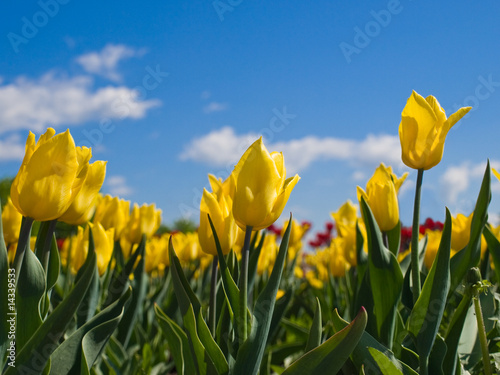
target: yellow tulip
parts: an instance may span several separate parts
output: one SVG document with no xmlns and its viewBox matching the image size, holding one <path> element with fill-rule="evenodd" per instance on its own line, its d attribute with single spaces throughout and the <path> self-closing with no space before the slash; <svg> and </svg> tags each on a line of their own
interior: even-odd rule
<svg viewBox="0 0 500 375">
<path fill-rule="evenodd" d="M 69 251 L 71 252 L 70 265 L 72 273 L 76 273 L 84 263 L 88 253 L 89 245 L 89 230 L 92 230 L 92 232 L 95 248 L 97 265 L 100 276 L 104 274 L 112 257 L 114 246 L 114 227 L 107 230 L 99 223 L 88 223 L 85 229 L 79 226 L 77 235 L 71 238 L 71 245 L 64 250 L 66 258 L 69 256 Z"/>
<path fill-rule="evenodd" d="M 357 190 L 358 198 L 360 201 L 363 196 L 367 203 L 370 207 L 381 231 L 388 231 L 394 228 L 399 223 L 399 212 L 397 194 L 396 188 L 390 173 L 383 163 L 376 170 L 374 174 L 367 184 L 366 188 L 366 192 L 358 185 Z"/>
<path fill-rule="evenodd" d="M 125 227 L 128 222 L 130 214 L 130 202 L 116 197 L 111 197 L 109 194 L 98 200 L 93 221 L 101 223 L 105 229 L 114 228 L 115 230 L 115 241 L 120 238 Z"/>
<path fill-rule="evenodd" d="M 402 113 L 402 120 L 399 127 L 399 133 L 402 150 L 402 160 L 408 166 L 415 169 L 427 170 L 435 166 L 441 161 L 443 153 L 446 135 L 453 125 L 461 119 L 472 107 L 463 107 L 447 118 L 445 112 L 434 96 L 429 96 L 425 99 L 414 91 L 413 91 Z"/>
<path fill-rule="evenodd" d="M 143 233 L 148 237 L 152 236 L 158 229 L 161 223 L 161 210 L 156 208 L 155 204 L 148 205 L 144 204 L 140 207 L 135 202 L 128 223 L 125 229 L 125 234 L 128 241 L 133 244 L 137 244 L 141 241 Z"/>
<path fill-rule="evenodd" d="M 349 267 L 349 265 L 344 257 L 343 250 L 343 239 L 339 237 L 332 238 L 332 240 L 328 249 L 329 261 L 329 269 L 331 274 L 335 277 L 341 277 L 345 276 L 346 271 Z"/>
<path fill-rule="evenodd" d="M 442 231 L 438 230 L 434 230 L 426 229 L 425 234 L 427 237 L 427 244 L 424 257 L 424 263 L 426 267 L 430 270 L 438 251 L 442 235 Z"/>
<path fill-rule="evenodd" d="M 342 224 L 340 223 L 351 226 L 356 224 L 357 218 L 357 206 L 352 203 L 354 202 L 347 200 L 339 209 L 337 212 L 331 213 L 332 218 L 334 219 L 337 225 Z"/>
<path fill-rule="evenodd" d="M 217 251 L 212 230 L 208 218 L 209 213 L 215 229 L 224 255 L 228 254 L 236 241 L 238 228 L 234 219 L 232 212 L 232 199 L 230 195 L 226 194 L 223 189 L 223 185 L 219 180 L 211 181 L 213 192 L 211 193 L 204 189 L 200 205 L 200 223 L 198 231 L 199 240 L 202 250 L 206 253 L 217 257 Z"/>
<path fill-rule="evenodd" d="M 10 196 L 2 211 L 1 217 L 2 221 L 4 239 L 7 245 L 17 243 L 21 226 L 22 216 L 14 206 L 11 201 Z"/>
<path fill-rule="evenodd" d="M 467 217 L 459 212 L 456 217 L 452 216 L 452 223 L 451 246 L 451 250 L 453 254 L 463 249 L 468 245 L 470 238 L 471 225 L 473 216 L 473 212 Z M 481 251 L 481 255 L 483 255 L 487 248 L 486 240 L 482 234 L 481 239 L 480 247 Z"/>
<path fill-rule="evenodd" d="M 30 132 L 26 143 L 26 149 L 24 159 L 11 187 L 11 197 L 14 205 L 22 215 L 40 221 L 56 220 L 64 214 L 80 190 L 88 172 L 88 162 L 91 156 L 90 148 L 77 148 L 69 131 L 56 135 L 54 129 L 50 128 L 41 136 L 35 144 L 35 135 Z"/>
<path fill-rule="evenodd" d="M 98 193 L 104 181 L 106 170 L 106 162 L 102 161 L 97 161 L 89 165 L 87 176 L 79 192 L 68 209 L 58 220 L 74 225 L 80 225 L 90 220 L 95 210 L 95 205 L 98 197 Z"/>
<path fill-rule="evenodd" d="M 283 154 L 276 152 L 269 153 L 263 144 L 262 136 L 249 147 L 235 167 L 232 175 L 235 181 L 235 190 L 233 204 L 233 214 L 237 224 L 243 229 L 249 226 L 254 230 L 259 230 L 267 227 L 276 221 L 281 214 L 292 190 L 300 178 L 297 174 L 287 180 Z"/>
</svg>

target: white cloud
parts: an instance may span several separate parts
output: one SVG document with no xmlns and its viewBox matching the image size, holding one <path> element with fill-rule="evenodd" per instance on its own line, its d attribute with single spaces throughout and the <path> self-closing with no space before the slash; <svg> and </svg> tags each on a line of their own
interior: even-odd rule
<svg viewBox="0 0 500 375">
<path fill-rule="evenodd" d="M 21 139 L 19 135 L 14 134 L 0 141 L 0 161 L 22 160 L 24 156 L 25 150 L 25 145 L 21 143 Z"/>
<path fill-rule="evenodd" d="M 116 196 L 124 197 L 132 194 L 133 190 L 130 186 L 127 185 L 126 177 L 118 175 L 113 176 L 108 176 L 105 181 L 108 189 L 111 195 Z"/>
<path fill-rule="evenodd" d="M 378 136 L 368 135 L 365 139 L 361 140 L 308 136 L 304 138 L 270 144 L 265 143 L 269 151 L 282 151 L 285 157 L 288 172 L 293 173 L 306 169 L 310 164 L 318 160 L 342 160 L 354 164 L 377 166 L 381 161 L 396 168 L 402 167 L 400 156 L 400 145 L 398 136 L 382 135 Z M 252 133 L 241 135 L 236 135 L 232 127 L 223 127 L 204 136 L 194 139 L 186 146 L 180 156 L 181 160 L 191 160 L 201 162 L 218 167 L 222 167 L 235 164 L 249 145 L 259 136 Z"/>
<path fill-rule="evenodd" d="M 440 181 L 441 194 L 447 205 L 456 207 L 453 211 L 461 211 L 467 209 L 473 208 L 479 191 L 473 191 L 470 187 L 473 182 L 479 189 L 486 167 L 486 163 L 480 163 L 476 164 L 466 161 L 459 165 L 448 167 L 441 177 Z M 500 186 L 494 177 L 491 182 L 491 187 L 493 191 L 500 190 Z M 500 162 L 496 161 L 491 161 L 492 167 L 500 166 Z"/>
<path fill-rule="evenodd" d="M 203 107 L 203 109 L 204 113 L 208 114 L 210 113 L 223 111 L 227 110 L 228 106 L 227 103 L 223 103 L 212 101 L 207 105 Z"/>
<path fill-rule="evenodd" d="M 100 52 L 92 52 L 79 56 L 76 60 L 83 68 L 86 72 L 102 76 L 116 82 L 120 82 L 122 78 L 120 74 L 116 70 L 119 62 L 126 59 L 137 56 L 141 56 L 146 52 L 143 49 L 139 50 L 123 45 L 119 44 L 118 45 L 108 44 Z"/>
<path fill-rule="evenodd" d="M 149 109 L 160 105 L 161 101 L 154 99 L 141 101 L 136 99 L 137 95 L 133 89 L 123 86 L 107 86 L 94 89 L 94 80 L 88 76 L 82 76 L 70 77 L 57 75 L 53 72 L 49 72 L 38 79 L 33 80 L 23 77 L 19 77 L 10 84 L 0 84 L 0 133 L 11 130 L 27 129 L 38 132 L 44 131 L 47 126 L 74 125 L 94 120 L 105 118 L 111 119 L 140 118 L 144 117 Z"/>
</svg>

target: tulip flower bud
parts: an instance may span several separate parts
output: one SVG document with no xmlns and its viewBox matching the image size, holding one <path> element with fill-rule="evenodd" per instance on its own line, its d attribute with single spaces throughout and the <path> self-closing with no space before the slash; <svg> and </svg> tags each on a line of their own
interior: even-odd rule
<svg viewBox="0 0 500 375">
<path fill-rule="evenodd" d="M 253 230 L 259 230 L 267 227 L 276 221 L 281 214 L 292 190 L 300 178 L 297 174 L 287 180 L 283 154 L 276 152 L 269 153 L 263 143 L 261 136 L 246 151 L 234 169 L 232 176 L 235 182 L 235 190 L 233 204 L 233 214 L 238 226 L 244 230 L 247 226 L 251 226 Z"/>
<path fill-rule="evenodd" d="M 447 118 L 445 112 L 437 100 L 434 96 L 429 96 L 425 99 L 414 91 L 413 91 L 402 113 L 402 120 L 399 127 L 399 133 L 402 150 L 402 159 L 405 164 L 411 168 L 418 169 L 427 170 L 435 166 L 441 161 L 444 149 L 445 138 L 452 126 L 468 113 L 471 107 L 463 107 Z"/>
<path fill-rule="evenodd" d="M 22 220 L 22 216 L 14 206 L 11 201 L 10 196 L 2 211 L 1 217 L 2 221 L 4 239 L 7 245 L 17 243 L 21 226 Z"/>
<path fill-rule="evenodd" d="M 11 198 L 14 205 L 22 215 L 40 221 L 56 220 L 64 214 L 80 190 L 86 178 L 88 171 L 88 162 L 91 156 L 90 149 L 86 148 L 77 148 L 69 131 L 56 135 L 54 129 L 50 128 L 35 142 L 35 135 L 30 132 L 26 144 L 26 150 L 24 158 L 18 173 L 15 178 L 11 187 Z"/>
</svg>

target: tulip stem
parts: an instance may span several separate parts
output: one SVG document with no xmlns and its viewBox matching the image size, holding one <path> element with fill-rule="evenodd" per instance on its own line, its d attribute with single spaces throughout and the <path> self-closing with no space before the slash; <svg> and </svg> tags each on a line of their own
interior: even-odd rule
<svg viewBox="0 0 500 375">
<path fill-rule="evenodd" d="M 411 264 L 412 280 L 413 302 L 416 303 L 421 291 L 420 278 L 419 255 L 419 218 L 421 190 L 422 183 L 424 170 L 419 168 L 417 177 L 413 216 L 413 221 L 411 243 Z"/>
<path fill-rule="evenodd" d="M 252 232 L 252 226 L 246 226 L 243 250 L 242 251 L 241 265 L 240 280 L 239 284 L 240 288 L 240 308 L 241 330 L 240 340 L 243 342 L 247 339 L 248 335 L 247 307 L 248 301 L 248 267 L 249 255 L 250 243 Z"/>
<path fill-rule="evenodd" d="M 48 270 L 50 254 L 51 250 L 51 245 L 57 221 L 58 220 L 51 220 L 53 221 L 49 221 L 47 230 L 43 245 L 41 256 L 40 260 L 44 270 L 47 274 Z"/>
<path fill-rule="evenodd" d="M 18 281 L 26 249 L 29 245 L 30 237 L 31 230 L 34 219 L 27 217 L 23 217 L 20 232 L 18 243 L 13 265 L 15 270 L 15 285 L 17 286 Z"/>
<path fill-rule="evenodd" d="M 218 258 L 217 256 L 214 256 L 212 264 L 211 283 L 210 297 L 209 316 L 209 323 L 211 332 L 213 337 L 215 338 L 216 328 L 216 298 L 217 290 Z"/>
<path fill-rule="evenodd" d="M 491 375 L 492 373 L 490 362 L 487 337 L 483 318 L 482 311 L 479 299 L 479 296 L 475 296 L 473 299 L 478 329 L 478 334 L 481 347 L 485 375 Z"/>
</svg>

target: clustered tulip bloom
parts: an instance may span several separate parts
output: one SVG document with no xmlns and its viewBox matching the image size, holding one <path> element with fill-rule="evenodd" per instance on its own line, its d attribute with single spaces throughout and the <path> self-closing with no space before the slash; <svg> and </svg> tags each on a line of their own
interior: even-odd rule
<svg viewBox="0 0 500 375">
<path fill-rule="evenodd" d="M 152 236 L 158 229 L 161 223 L 161 217 L 162 211 L 156 208 L 155 204 L 148 205 L 144 204 L 140 207 L 135 203 L 132 210 L 128 223 L 125 229 L 125 236 L 128 241 L 133 244 L 137 244 L 140 243 L 143 233 L 148 237 Z"/>
<path fill-rule="evenodd" d="M 362 196 L 370 207 L 381 231 L 388 231 L 394 228 L 399 223 L 399 211 L 397 195 L 398 189 L 406 178 L 408 173 L 405 173 L 399 180 L 392 172 L 392 167 L 387 167 L 382 163 L 376 170 L 374 174 L 368 182 L 366 188 L 366 193 L 361 187 L 357 186 L 358 199 L 361 201 Z"/>
<path fill-rule="evenodd" d="M 14 244 L 18 242 L 19 236 L 19 232 L 21 227 L 22 219 L 22 215 L 18 211 L 13 205 L 11 199 L 9 197 L 4 207 L 3 207 L 1 216 L 2 222 L 3 233 L 4 239 L 7 245 Z"/>
<path fill-rule="evenodd" d="M 459 121 L 464 115 L 468 113 L 471 107 L 463 107 L 447 118 L 445 112 L 437 100 L 434 96 L 429 96 L 425 99 L 417 93 L 413 91 L 402 113 L 402 119 L 399 128 L 399 133 L 402 150 L 402 160 L 409 168 L 427 170 L 435 166 L 441 161 L 443 153 L 446 135 L 453 125 Z"/>
<path fill-rule="evenodd" d="M 65 215 L 68 221 L 72 223 L 80 222 L 81 218 L 88 216 L 87 211 L 97 192 L 100 188 L 104 179 L 105 165 L 102 161 L 90 168 L 91 149 L 84 147 L 77 147 L 69 131 L 56 135 L 54 129 L 50 128 L 35 142 L 35 134 L 30 131 L 26 144 L 26 149 L 24 159 L 11 187 L 11 198 L 14 205 L 22 215 L 40 221 L 46 221 L 58 219 Z M 90 169 L 90 177 L 87 181 Z"/>
<path fill-rule="evenodd" d="M 248 226 L 255 230 L 263 229 L 274 223 L 281 214 L 292 190 L 301 177 L 297 175 L 286 179 L 286 172 L 283 154 L 276 152 L 269 153 L 263 143 L 262 136 L 249 147 L 235 167 L 232 175 L 235 180 L 235 190 L 233 204 L 233 214 L 238 226 L 244 230 Z"/>
<path fill-rule="evenodd" d="M 121 237 L 122 233 L 128 222 L 130 214 L 130 202 L 113 196 L 107 195 L 98 200 L 93 222 L 100 222 L 105 229 L 113 228 L 115 229 L 114 240 L 116 241 Z"/>
<path fill-rule="evenodd" d="M 204 189 L 200 205 L 200 223 L 198 231 L 199 240 L 202 250 L 206 253 L 217 257 L 217 251 L 212 230 L 208 218 L 209 214 L 215 229 L 224 255 L 228 254 L 232 248 L 237 238 L 238 229 L 232 213 L 232 198 L 226 186 L 232 182 L 230 177 L 223 183 L 212 176 L 210 180 L 213 192 L 211 193 Z"/>
</svg>

